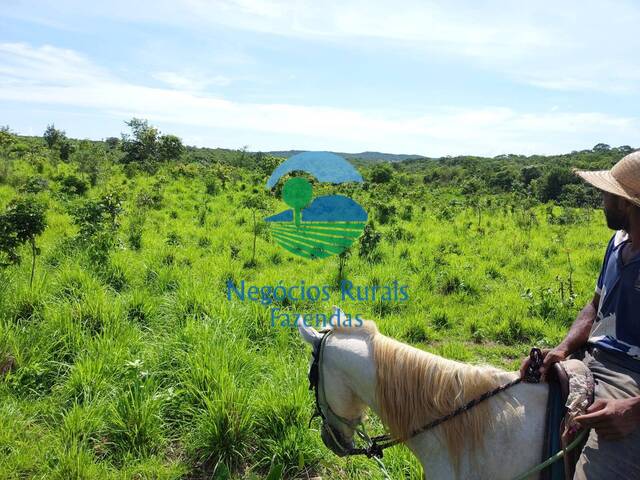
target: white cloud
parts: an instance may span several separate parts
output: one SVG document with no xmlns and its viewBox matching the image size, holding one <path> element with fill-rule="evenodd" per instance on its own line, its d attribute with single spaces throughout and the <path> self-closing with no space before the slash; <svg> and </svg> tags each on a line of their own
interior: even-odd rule
<svg viewBox="0 0 640 480">
<path fill-rule="evenodd" d="M 227 86 L 231 83 L 231 79 L 222 75 L 218 75 L 211 77 L 206 77 L 202 75 L 196 75 L 189 73 L 180 73 L 168 71 L 163 71 L 161 72 L 155 72 L 152 77 L 175 89 L 181 90 L 194 91 L 194 92 L 206 90 L 210 86 Z"/>
<path fill-rule="evenodd" d="M 189 138 L 192 133 L 210 146 L 237 147 L 238 143 L 220 145 L 220 131 L 233 132 L 233 138 L 243 138 L 256 149 L 268 150 L 294 147 L 348 151 L 375 150 L 418 153 L 433 156 L 452 154 L 555 153 L 590 147 L 601 140 L 611 144 L 633 143 L 640 125 L 640 119 L 614 116 L 595 112 L 564 112 L 558 109 L 542 113 L 516 111 L 510 108 L 490 106 L 474 109 L 465 109 L 437 106 L 419 115 L 397 111 L 361 111 L 312 105 L 266 104 L 235 102 L 219 97 L 198 93 L 175 82 L 172 88 L 157 88 L 125 82 L 78 53 L 50 46 L 34 47 L 24 44 L 0 44 L 0 101 L 15 102 L 24 105 L 54 105 L 87 109 L 124 120 L 134 116 L 143 117 L 160 124 L 164 130 L 175 132 Z M 83 136 L 80 124 L 76 135 Z M 251 138 L 261 138 L 259 145 Z"/>
<path fill-rule="evenodd" d="M 178 1 L 154 0 L 97 2 L 82 2 L 78 0 L 47 0 L 23 9 L 47 13 L 59 22 L 71 22 L 77 17 L 108 18 L 130 22 L 149 22 L 209 30 L 224 27 L 283 36 L 311 38 L 321 41 L 338 42 L 346 47 L 371 48 L 387 45 L 409 52 L 419 61 L 436 56 L 447 57 L 498 73 L 521 82 L 547 89 L 575 91 L 600 91 L 620 94 L 640 91 L 640 71 L 637 60 L 640 38 L 636 33 L 640 18 L 640 4 L 632 0 L 580 0 L 523 2 L 442 0 L 407 0 L 403 2 L 372 0 L 328 0 L 320 2 L 309 0 L 184 0 Z"/>
</svg>

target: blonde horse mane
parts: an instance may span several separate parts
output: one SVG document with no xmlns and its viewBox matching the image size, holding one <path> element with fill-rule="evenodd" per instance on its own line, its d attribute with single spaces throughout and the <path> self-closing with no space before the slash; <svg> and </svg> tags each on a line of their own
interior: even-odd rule
<svg viewBox="0 0 640 480">
<path fill-rule="evenodd" d="M 376 399 L 382 420 L 393 436 L 406 441 L 411 434 L 431 421 L 447 414 L 474 398 L 501 384 L 500 376 L 503 372 L 492 367 L 470 365 L 446 359 L 412 347 L 380 334 L 374 322 L 366 321 L 362 327 L 339 328 L 335 331 L 353 335 L 358 331 L 365 333 L 370 338 L 376 370 Z M 487 428 L 492 428 L 492 417 L 489 412 L 487 402 L 482 402 L 469 411 L 447 421 L 435 428 L 443 436 L 453 464 L 457 469 L 463 449 L 467 446 L 473 451 L 482 446 L 482 438 Z"/>
</svg>

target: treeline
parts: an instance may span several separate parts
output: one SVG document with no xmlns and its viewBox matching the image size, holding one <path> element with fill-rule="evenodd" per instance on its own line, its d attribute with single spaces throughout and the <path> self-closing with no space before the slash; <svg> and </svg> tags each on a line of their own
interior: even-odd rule
<svg viewBox="0 0 640 480">
<path fill-rule="evenodd" d="M 122 165 L 128 176 L 138 172 L 155 173 L 161 165 L 175 164 L 181 172 L 190 176 L 206 175 L 217 178 L 217 183 L 224 184 L 231 177 L 241 177 L 250 185 L 258 185 L 283 159 L 261 152 L 249 152 L 246 146 L 239 149 L 205 148 L 184 145 L 179 137 L 161 132 L 145 120 L 134 118 L 125 123 L 129 130 L 119 137 L 110 137 L 102 141 L 76 140 L 68 138 L 64 132 L 53 125 L 48 126 L 42 137 L 26 137 L 15 135 L 6 126 L 0 130 L 0 154 L 3 160 L 0 170 L 0 183 L 7 182 L 12 159 L 42 156 L 42 148 L 46 150 L 51 161 L 63 161 L 76 165 L 77 174 L 58 179 L 63 189 L 83 193 L 90 186 L 95 186 L 101 173 L 110 165 Z M 503 155 L 491 158 L 471 156 L 408 159 L 398 162 L 370 162 L 354 160 L 368 184 L 385 186 L 390 195 L 421 184 L 432 189 L 444 189 L 469 197 L 508 193 L 529 197 L 542 203 L 553 202 L 572 207 L 592 207 L 600 205 L 600 195 L 596 190 L 586 185 L 573 173 L 573 169 L 608 169 L 625 155 L 635 150 L 629 146 L 612 147 L 600 142 L 590 150 L 576 151 L 561 155 L 543 156 Z M 22 181 L 28 184 L 22 188 L 36 191 L 46 179 L 34 177 Z M 211 189 L 219 188 L 212 184 Z"/>
<path fill-rule="evenodd" d="M 438 159 L 426 159 L 408 160 L 392 165 L 385 164 L 373 166 L 371 179 L 386 182 L 399 172 L 421 176 L 423 184 L 439 188 L 446 187 L 456 188 L 463 195 L 475 195 L 509 193 L 515 193 L 534 198 L 543 203 L 553 201 L 567 206 L 580 207 L 598 206 L 601 200 L 599 192 L 585 184 L 573 173 L 574 169 L 594 170 L 611 168 L 619 159 L 636 150 L 629 146 L 611 147 L 600 142 L 590 150 L 576 151 L 564 155 L 542 156 L 503 155 L 492 158 L 471 156 L 445 157 Z"/>
</svg>

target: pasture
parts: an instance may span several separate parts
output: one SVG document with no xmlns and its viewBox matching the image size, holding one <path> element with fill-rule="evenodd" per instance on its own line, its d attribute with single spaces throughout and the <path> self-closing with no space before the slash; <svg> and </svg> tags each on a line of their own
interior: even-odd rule
<svg viewBox="0 0 640 480">
<path fill-rule="evenodd" d="M 239 151 L 180 151 L 180 157 L 147 165 L 119 161 L 122 151 L 103 142 L 72 142 L 74 149 L 66 160 L 38 138 L 12 137 L 1 150 L 0 213 L 17 197 L 43 206 L 47 226 L 35 239 L 37 252 L 32 286 L 32 249 L 27 243 L 17 248 L 21 259 L 0 269 L 0 478 L 286 478 L 381 479 L 376 463 L 365 459 L 338 459 L 321 444 L 317 423 L 307 428 L 314 402 L 306 380 L 310 352 L 293 328 L 272 326 L 271 310 L 330 314 L 332 304 L 376 322 L 381 333 L 451 359 L 515 369 L 531 346 L 551 346 L 560 341 L 579 309 L 591 298 L 610 231 L 596 205 L 540 198 L 531 184 L 493 188 L 464 161 L 459 166 L 410 160 L 388 170 L 366 162 L 356 162 L 367 183 L 336 187 L 365 207 L 372 225 L 346 255 L 314 260 L 297 257 L 278 246 L 261 219 L 286 208 L 278 196 L 269 194 L 264 185 L 269 172 L 281 159 Z M 328 285 L 332 296 L 329 301 L 276 302 L 270 305 L 227 297 L 227 281 L 257 285 Z M 337 287 L 343 278 L 361 286 L 407 284 L 408 302 L 342 301 Z M 420 478 L 420 466 L 403 446 L 384 454 L 387 467 L 394 478 Z M 613 149 L 566 156 L 561 162 L 599 168 L 623 157 Z M 492 159 L 487 168 L 503 163 L 519 175 L 530 164 L 541 165 L 541 178 L 559 162 L 543 158 Z"/>
</svg>

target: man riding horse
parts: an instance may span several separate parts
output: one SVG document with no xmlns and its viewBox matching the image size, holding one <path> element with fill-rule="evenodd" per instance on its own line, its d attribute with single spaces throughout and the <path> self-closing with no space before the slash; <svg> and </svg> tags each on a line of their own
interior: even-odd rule
<svg viewBox="0 0 640 480">
<path fill-rule="evenodd" d="M 576 173 L 590 184 L 603 191 L 604 211 L 609 228 L 617 231 L 609 241 L 593 298 L 578 315 L 564 340 L 556 347 L 546 352 L 541 370 L 543 379 L 553 364 L 571 357 L 581 359 L 592 371 L 595 381 L 595 400 L 585 414 L 576 418 L 581 425 L 592 429 L 577 464 L 574 479 L 640 479 L 640 473 L 640 151 L 625 156 L 609 171 L 577 171 Z M 523 361 L 521 375 L 525 372 L 529 362 L 528 358 Z"/>
</svg>

